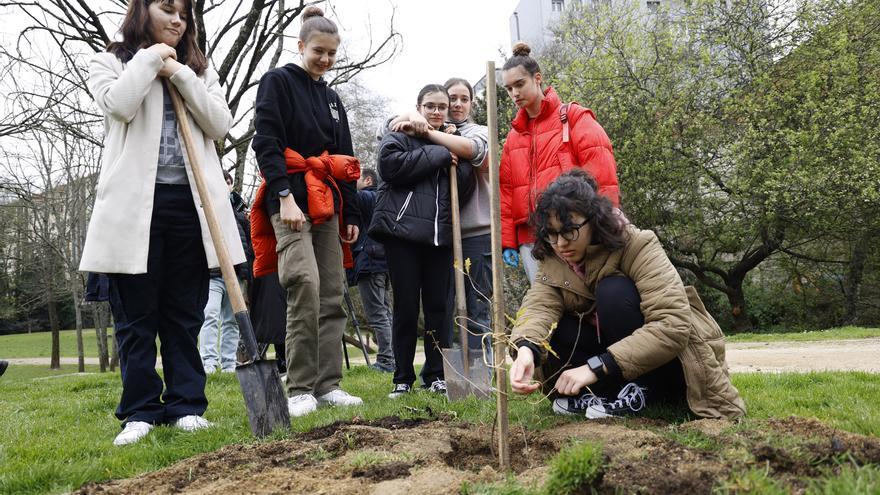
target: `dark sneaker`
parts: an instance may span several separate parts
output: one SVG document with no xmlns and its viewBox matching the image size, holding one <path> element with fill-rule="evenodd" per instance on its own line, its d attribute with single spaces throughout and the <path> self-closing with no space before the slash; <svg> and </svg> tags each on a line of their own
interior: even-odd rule
<svg viewBox="0 0 880 495">
<path fill-rule="evenodd" d="M 5 372 L 8 366 L 8 361 L 4 360 L 0 360 L 0 376 L 2 376 Z"/>
<path fill-rule="evenodd" d="M 625 416 L 637 413 L 645 407 L 646 402 L 645 393 L 646 389 L 639 386 L 635 383 L 629 383 L 620 391 L 615 401 L 611 402 L 607 402 L 603 401 L 596 404 L 591 404 L 586 408 L 585 416 L 590 419 L 594 419 Z"/>
<path fill-rule="evenodd" d="M 431 383 L 432 384 L 428 387 L 428 391 L 446 396 L 447 396 L 447 386 L 446 381 L 441 379 L 437 379 Z"/>
<path fill-rule="evenodd" d="M 391 393 L 388 394 L 388 398 L 394 399 L 398 398 L 411 391 L 411 386 L 407 384 L 394 384 L 394 388 Z"/>
<path fill-rule="evenodd" d="M 578 415 L 582 416 L 586 414 L 587 409 L 592 405 L 602 405 L 603 399 L 591 393 L 586 393 L 578 397 L 562 397 L 555 399 L 552 406 L 554 413 L 562 415 Z"/>
</svg>

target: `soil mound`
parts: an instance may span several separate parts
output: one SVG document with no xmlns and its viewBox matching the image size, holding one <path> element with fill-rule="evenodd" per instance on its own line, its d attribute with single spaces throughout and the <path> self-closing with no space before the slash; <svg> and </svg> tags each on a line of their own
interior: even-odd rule
<svg viewBox="0 0 880 495">
<path fill-rule="evenodd" d="M 225 447 L 215 452 L 184 460 L 167 468 L 132 479 L 82 486 L 78 494 L 176 494 L 243 493 L 266 494 L 373 494 L 434 495 L 459 493 L 463 483 L 495 483 L 508 477 L 497 469 L 491 425 L 475 425 L 452 422 L 391 417 L 369 422 L 339 422 L 308 432 L 290 440 Z M 525 486 L 540 486 L 547 475 L 549 459 L 572 441 L 601 442 L 606 460 L 605 471 L 590 488 L 600 493 L 708 494 L 735 473 L 758 467 L 796 493 L 803 489 L 804 478 L 841 467 L 841 460 L 857 465 L 880 463 L 880 439 L 843 432 L 811 419 L 791 418 L 749 422 L 749 426 L 723 421 L 702 420 L 673 425 L 658 421 L 576 421 L 542 431 L 514 430 L 510 439 L 513 474 Z"/>
</svg>

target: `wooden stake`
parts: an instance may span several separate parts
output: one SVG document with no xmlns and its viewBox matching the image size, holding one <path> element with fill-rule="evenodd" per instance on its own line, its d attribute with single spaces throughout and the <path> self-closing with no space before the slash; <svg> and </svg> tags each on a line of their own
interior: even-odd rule
<svg viewBox="0 0 880 495">
<path fill-rule="evenodd" d="M 510 471 L 508 400 L 508 372 L 505 361 L 507 351 L 506 344 L 506 330 L 503 276 L 500 199 L 500 172 L 499 157 L 496 72 L 494 62 L 490 61 L 487 64 L 486 91 L 487 95 L 487 112 L 489 143 L 489 160 L 488 164 L 490 173 L 492 270 L 493 284 L 493 334 L 496 387 L 496 402 L 499 440 L 498 441 L 499 463 L 504 470 Z"/>
</svg>

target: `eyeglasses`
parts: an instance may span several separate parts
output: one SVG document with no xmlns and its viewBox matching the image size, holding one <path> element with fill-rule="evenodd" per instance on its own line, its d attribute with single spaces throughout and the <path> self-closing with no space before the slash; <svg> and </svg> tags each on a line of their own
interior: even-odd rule
<svg viewBox="0 0 880 495">
<path fill-rule="evenodd" d="M 431 103 L 420 105 L 429 113 L 433 113 L 437 111 L 442 112 L 446 112 L 450 106 L 444 104 L 436 105 Z"/>
<path fill-rule="evenodd" d="M 580 229 L 589 223 L 589 219 L 584 221 L 574 227 L 574 228 L 560 232 L 545 231 L 545 238 L 549 243 L 554 245 L 558 243 L 560 237 L 570 242 L 578 240 Z"/>
</svg>

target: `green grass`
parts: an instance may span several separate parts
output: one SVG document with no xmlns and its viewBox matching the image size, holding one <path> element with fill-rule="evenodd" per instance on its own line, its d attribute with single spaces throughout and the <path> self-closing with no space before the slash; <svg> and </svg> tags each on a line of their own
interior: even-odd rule
<svg viewBox="0 0 880 495">
<path fill-rule="evenodd" d="M 733 382 L 746 400 L 749 418 L 786 417 L 792 415 L 818 419 L 845 430 L 866 435 L 880 436 L 880 374 L 857 372 L 815 372 L 811 373 L 787 373 L 773 374 L 751 373 L 733 375 Z"/>
<path fill-rule="evenodd" d="M 727 342 L 733 343 L 760 342 L 777 342 L 788 341 L 795 342 L 852 339 L 876 338 L 880 336 L 880 328 L 869 328 L 848 326 L 823 330 L 796 332 L 768 333 L 752 333 L 732 334 L 727 336 Z"/>
<path fill-rule="evenodd" d="M 35 333 L 0 336 L 0 359 L 21 358 L 51 358 L 51 332 L 39 332 Z M 60 332 L 60 357 L 77 357 L 76 330 L 65 330 Z M 83 336 L 84 356 L 98 358 L 97 345 L 97 337 L 94 329 L 83 329 Z M 108 328 L 108 335 L 112 335 L 112 328 Z"/>
<path fill-rule="evenodd" d="M 118 373 L 75 375 L 76 366 L 68 365 L 57 371 L 47 370 L 45 366 L 21 366 L 11 366 L 0 383 L 0 493 L 60 493 L 75 489 L 87 482 L 129 477 L 155 470 L 196 454 L 213 451 L 225 445 L 253 443 L 237 381 L 234 375 L 216 374 L 209 378 L 206 392 L 211 403 L 205 417 L 217 425 L 209 430 L 192 433 L 181 432 L 169 427 L 160 427 L 139 444 L 121 448 L 112 447 L 112 440 L 119 430 L 118 422 L 113 415 L 121 389 Z M 829 372 L 805 374 L 734 374 L 734 381 L 749 405 L 748 420 L 795 415 L 819 418 L 843 429 L 863 434 L 880 435 L 880 375 Z M 495 401 L 468 400 L 451 403 L 426 392 L 418 392 L 394 402 L 384 398 L 390 388 L 390 376 L 359 366 L 345 373 L 343 387 L 362 396 L 366 404 L 353 408 L 326 408 L 293 422 L 293 431 L 302 432 L 340 420 L 349 420 L 356 416 L 369 420 L 391 415 L 409 418 L 441 415 L 471 422 L 491 423 L 494 417 Z M 531 397 L 512 400 L 510 404 L 511 427 L 545 428 L 565 422 L 578 420 L 553 415 L 548 404 Z M 711 450 L 713 446 L 698 435 L 693 438 L 682 438 L 683 442 Z M 856 484 L 877 473 L 863 472 L 850 481 Z M 367 464 L 372 460 L 368 456 L 358 461 Z"/>
</svg>

